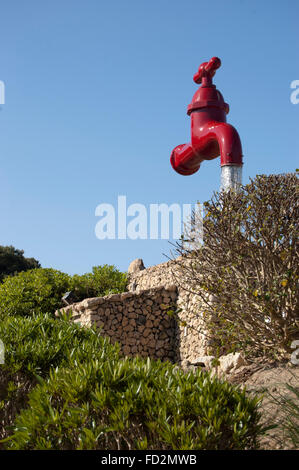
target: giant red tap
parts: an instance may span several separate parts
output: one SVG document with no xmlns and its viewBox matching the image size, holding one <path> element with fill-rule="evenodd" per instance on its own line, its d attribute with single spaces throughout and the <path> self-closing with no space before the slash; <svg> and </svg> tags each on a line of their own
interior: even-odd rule
<svg viewBox="0 0 299 470">
<path fill-rule="evenodd" d="M 199 169 L 200 165 L 203 160 L 211 160 L 221 155 L 221 166 L 242 166 L 242 148 L 240 138 L 238 133 L 234 127 L 226 122 L 226 115 L 229 111 L 229 105 L 225 103 L 221 93 L 216 88 L 212 82 L 212 78 L 217 70 L 221 64 L 220 58 L 214 57 L 208 62 L 202 63 L 193 78 L 196 83 L 201 85 L 194 95 L 192 101 L 187 110 L 187 114 L 191 116 L 191 142 L 187 144 L 177 145 L 172 152 L 170 160 L 174 170 L 183 175 L 190 175 L 194 173 Z"/>
</svg>

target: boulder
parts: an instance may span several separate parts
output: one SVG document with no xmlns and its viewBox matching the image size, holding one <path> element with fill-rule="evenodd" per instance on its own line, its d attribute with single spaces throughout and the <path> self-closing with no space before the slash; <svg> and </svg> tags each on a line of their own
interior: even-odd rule
<svg viewBox="0 0 299 470">
<path fill-rule="evenodd" d="M 215 360 L 215 356 L 200 356 L 190 362 L 190 365 L 195 366 L 203 367 L 207 369 L 211 369 L 213 366 L 213 361 Z"/>
<path fill-rule="evenodd" d="M 145 268 L 144 264 L 142 259 L 136 258 L 138 259 L 136 259 L 130 263 L 128 270 L 128 274 L 131 274 L 144 270 Z"/>
<path fill-rule="evenodd" d="M 220 357 L 219 360 L 219 372 L 226 374 L 234 372 L 240 367 L 245 365 L 245 360 L 241 352 L 237 352 L 235 353 L 231 353 Z"/>
</svg>

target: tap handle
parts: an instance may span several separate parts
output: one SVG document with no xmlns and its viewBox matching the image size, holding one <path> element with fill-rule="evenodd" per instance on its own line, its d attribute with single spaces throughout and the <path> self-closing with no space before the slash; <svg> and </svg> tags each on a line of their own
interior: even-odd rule
<svg viewBox="0 0 299 470">
<path fill-rule="evenodd" d="M 217 57 L 213 57 L 207 62 L 202 63 L 199 68 L 197 73 L 193 76 L 193 79 L 195 83 L 199 84 L 202 82 L 202 78 L 205 77 L 209 78 L 211 80 L 214 75 L 215 75 L 216 71 L 221 65 L 221 60 Z"/>
</svg>

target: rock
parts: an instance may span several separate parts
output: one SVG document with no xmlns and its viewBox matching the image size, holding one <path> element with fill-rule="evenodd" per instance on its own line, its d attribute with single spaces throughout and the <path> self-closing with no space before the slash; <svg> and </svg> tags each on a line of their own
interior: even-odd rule
<svg viewBox="0 0 299 470">
<path fill-rule="evenodd" d="M 149 341 L 148 338 L 141 337 L 140 342 L 143 346 L 149 343 L 147 342 Z"/>
<path fill-rule="evenodd" d="M 130 319 L 136 319 L 136 317 L 137 317 L 135 312 L 134 311 L 132 312 L 127 313 L 127 317 Z"/>
<path fill-rule="evenodd" d="M 162 349 L 164 345 L 164 341 L 162 340 L 158 340 L 156 343 L 156 350 Z"/>
<path fill-rule="evenodd" d="M 244 358 L 240 352 L 235 352 L 237 353 L 231 353 L 226 355 L 219 358 L 219 372 L 226 374 L 234 372 L 240 367 L 245 365 L 245 361 Z"/>
<path fill-rule="evenodd" d="M 157 357 L 162 357 L 166 354 L 165 353 L 164 349 L 159 349 L 156 353 Z"/>
<path fill-rule="evenodd" d="M 124 354 L 126 355 L 130 354 L 131 348 L 130 350 L 130 346 L 126 345 L 122 348 Z"/>
<path fill-rule="evenodd" d="M 147 320 L 145 315 L 138 315 L 137 318 L 137 325 L 141 326 L 142 325 L 146 325 L 147 321 Z M 153 326 L 151 325 L 153 324 L 149 325 L 147 326 L 149 327 Z"/>
<path fill-rule="evenodd" d="M 145 328 L 144 333 L 143 331 L 143 336 L 146 337 L 151 333 L 151 329 L 149 328 Z"/>
<path fill-rule="evenodd" d="M 134 327 L 129 324 L 125 326 L 124 327 L 124 332 L 126 333 L 130 333 L 128 332 L 134 331 Z"/>
<path fill-rule="evenodd" d="M 89 316 L 99 316 L 97 310 L 90 309 L 86 309 L 84 312 L 84 315 Z"/>
<path fill-rule="evenodd" d="M 128 274 L 131 274 L 144 270 L 145 268 L 144 264 L 142 259 L 136 258 L 138 259 L 136 259 L 130 263 L 128 270 Z"/>
<path fill-rule="evenodd" d="M 97 308 L 98 305 L 104 302 L 104 299 L 99 297 L 94 297 L 96 298 L 88 298 L 81 302 L 81 306 L 85 309 L 92 309 Z"/>
<path fill-rule="evenodd" d="M 204 368 L 211 369 L 213 366 L 213 361 L 215 360 L 215 356 L 200 356 L 190 362 L 190 365 L 195 366 L 206 367 Z"/>
<path fill-rule="evenodd" d="M 177 297 L 177 292 L 176 294 L 177 288 L 178 287 L 174 284 L 169 284 L 171 285 L 166 285 L 165 288 L 166 290 L 171 291 L 171 295 L 175 298 Z"/>
<path fill-rule="evenodd" d="M 104 299 L 109 300 L 114 302 L 122 300 L 121 299 L 121 294 L 110 294 L 104 297 L 106 298 Z"/>
<path fill-rule="evenodd" d="M 134 294 L 131 292 L 125 292 L 121 294 L 120 295 L 120 300 L 122 301 L 128 298 L 131 298 Z"/>
<path fill-rule="evenodd" d="M 165 331 L 161 331 L 163 332 L 159 335 L 159 339 L 162 340 L 168 339 L 168 336 L 166 332 Z"/>
<path fill-rule="evenodd" d="M 127 340 L 127 344 L 132 345 L 130 346 L 135 346 L 136 344 L 136 338 L 132 337 L 129 337 Z"/>
</svg>

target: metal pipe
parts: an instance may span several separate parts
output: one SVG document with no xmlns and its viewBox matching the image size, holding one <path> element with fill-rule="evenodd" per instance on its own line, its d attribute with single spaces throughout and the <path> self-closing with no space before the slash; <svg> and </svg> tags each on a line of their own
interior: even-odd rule
<svg viewBox="0 0 299 470">
<path fill-rule="evenodd" d="M 242 166 L 224 165 L 225 166 L 221 166 L 221 183 L 220 190 L 227 191 L 231 189 L 238 191 L 240 188 L 241 183 L 242 185 Z"/>
</svg>

